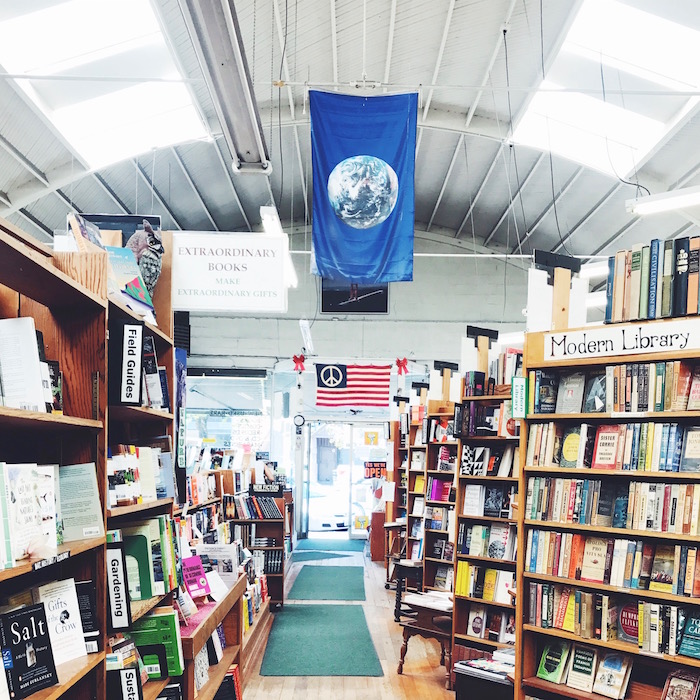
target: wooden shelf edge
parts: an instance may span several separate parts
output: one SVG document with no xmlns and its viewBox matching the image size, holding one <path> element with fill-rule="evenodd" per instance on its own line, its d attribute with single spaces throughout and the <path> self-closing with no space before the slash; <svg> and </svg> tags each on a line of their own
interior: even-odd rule
<svg viewBox="0 0 700 700">
<path fill-rule="evenodd" d="M 700 418 L 700 411 L 689 411 L 651 411 L 629 412 L 597 413 L 531 414 L 527 416 L 526 420 L 534 422 L 545 422 L 571 420 L 582 421 L 603 421 L 615 423 L 628 422 L 658 421 L 669 422 L 682 418 L 696 419 Z"/>
<path fill-rule="evenodd" d="M 102 421 L 71 416 L 19 409 L 0 406 L 0 424 L 7 424 L 13 426 L 25 425 L 33 428 L 38 427 L 46 429 L 75 429 L 102 430 L 104 426 Z"/>
<path fill-rule="evenodd" d="M 684 534 L 680 534 L 669 532 L 660 532 L 649 530 L 635 530 L 623 528 L 617 528 L 587 525 L 582 525 L 575 523 L 562 523 L 550 521 L 535 521 L 526 519 L 523 525 L 536 529 L 540 528 L 547 529 L 557 529 L 586 532 L 593 534 L 607 535 L 607 534 L 623 536 L 626 538 L 638 538 L 669 539 L 679 541 L 697 542 L 697 535 Z"/>
<path fill-rule="evenodd" d="M 105 537 L 88 539 L 65 543 L 57 548 L 56 554 L 48 558 L 43 557 L 25 560 L 21 560 L 16 566 L 9 569 L 0 569 L 0 582 L 21 576 L 34 570 L 35 565 L 42 563 L 38 568 L 44 568 L 47 566 L 51 566 L 64 560 L 90 550 L 95 549 L 105 544 Z"/>
<path fill-rule="evenodd" d="M 149 680 L 143 687 L 143 700 L 156 700 L 160 693 L 172 680 L 169 676 L 163 679 Z"/>
<path fill-rule="evenodd" d="M 511 647 L 514 645 L 509 645 L 504 643 L 491 641 L 491 640 L 479 638 L 463 634 L 457 634 L 457 633 L 453 635 L 455 640 L 455 641 L 472 643 L 484 645 L 495 648 L 504 648 Z"/>
<path fill-rule="evenodd" d="M 132 601 L 131 604 L 131 608 L 132 620 L 135 621 L 144 616 L 161 603 L 166 598 L 174 591 L 169 591 L 162 595 L 154 596 L 146 600 Z"/>
<path fill-rule="evenodd" d="M 121 314 L 141 322 L 144 319 L 131 309 L 122 301 L 108 296 L 108 305 L 118 310 Z M 168 336 L 158 327 L 148 322 L 144 322 L 145 328 L 151 333 L 159 338 L 163 342 L 172 345 L 174 340 Z"/>
<path fill-rule="evenodd" d="M 134 406 L 108 405 L 108 418 L 123 421 L 131 421 L 133 422 L 147 420 L 156 422 L 159 421 L 173 421 L 175 416 L 172 413 L 144 406 Z"/>
<path fill-rule="evenodd" d="M 535 677 L 529 677 L 522 680 L 523 687 L 578 700 L 600 700 L 603 696 L 578 690 L 568 687 L 565 683 L 557 684 Z M 630 681 L 627 692 L 625 696 L 627 700 L 635 700 L 636 698 L 648 700 L 655 697 L 660 699 L 662 692 L 662 688 L 641 683 L 640 682 Z"/>
<path fill-rule="evenodd" d="M 242 653 L 245 653 L 249 646 L 254 643 L 257 638 L 264 627 L 266 619 L 271 615 L 270 610 L 270 598 L 268 597 L 261 605 L 260 610 L 254 615 L 254 623 L 244 632 L 243 636 L 241 649 Z"/>
<path fill-rule="evenodd" d="M 246 589 L 246 579 L 245 575 L 241 575 L 223 599 L 212 609 L 210 614 L 202 620 L 192 634 L 187 636 L 183 635 L 182 638 L 184 656 L 186 660 L 193 660 L 204 645 L 211 634 L 242 596 Z"/>
<path fill-rule="evenodd" d="M 617 477 L 639 479 L 661 480 L 664 481 L 668 479 L 694 481 L 700 480 L 700 472 L 678 472 L 627 470 L 614 470 L 583 468 L 564 468 L 556 466 L 525 466 L 524 471 L 528 474 L 585 475 L 583 478 L 596 478 L 600 476 L 607 477 Z"/>
<path fill-rule="evenodd" d="M 457 553 L 457 559 L 460 560 L 475 561 L 479 561 L 494 565 L 499 565 L 515 566 L 518 561 L 505 559 L 501 560 L 477 555 L 471 555 L 467 554 Z"/>
<path fill-rule="evenodd" d="M 469 596 L 464 596 L 456 594 L 454 596 L 455 600 L 462 600 L 479 604 L 484 604 L 482 605 L 497 607 L 515 610 L 515 606 L 512 604 L 486 600 Z"/>
<path fill-rule="evenodd" d="M 102 651 L 97 653 L 78 658 L 57 666 L 57 671 L 59 682 L 58 684 L 42 690 L 35 693 L 30 696 L 33 700 L 54 700 L 66 695 L 71 688 L 100 664 L 104 662 L 106 652 Z"/>
<path fill-rule="evenodd" d="M 167 498 L 153 501 L 148 501 L 138 504 L 126 506 L 118 506 L 107 510 L 107 518 L 116 518 L 137 513 L 141 513 L 167 507 L 172 507 L 174 498 Z"/>
</svg>

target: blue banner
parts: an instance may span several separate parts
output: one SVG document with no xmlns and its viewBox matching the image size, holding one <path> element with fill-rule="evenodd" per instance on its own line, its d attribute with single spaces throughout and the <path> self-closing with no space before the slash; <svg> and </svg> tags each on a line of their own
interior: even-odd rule
<svg viewBox="0 0 700 700">
<path fill-rule="evenodd" d="M 366 97 L 310 91 L 311 132 L 313 167 L 313 272 L 324 278 L 368 284 L 413 280 L 414 202 L 414 177 L 417 101 L 417 93 Z"/>
</svg>

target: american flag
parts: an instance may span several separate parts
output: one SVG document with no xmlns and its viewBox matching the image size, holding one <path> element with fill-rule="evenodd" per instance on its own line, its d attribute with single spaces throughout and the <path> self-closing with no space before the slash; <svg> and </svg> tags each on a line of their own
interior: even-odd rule
<svg viewBox="0 0 700 700">
<path fill-rule="evenodd" d="M 316 364 L 317 384 L 316 405 L 332 407 L 345 406 L 388 406 L 390 395 L 390 375 L 392 365 L 374 365 Z"/>
</svg>

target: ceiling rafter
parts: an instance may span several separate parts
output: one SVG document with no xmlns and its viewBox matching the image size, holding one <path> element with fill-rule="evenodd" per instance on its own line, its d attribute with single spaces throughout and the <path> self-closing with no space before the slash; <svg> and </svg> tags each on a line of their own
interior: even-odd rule
<svg viewBox="0 0 700 700">
<path fill-rule="evenodd" d="M 530 228 L 526 231 L 524 237 L 519 241 L 518 245 L 513 248 L 511 252 L 514 253 L 519 250 L 523 243 L 530 239 L 542 222 L 555 207 L 562 197 L 568 192 L 585 170 L 584 166 L 579 166 L 563 186 L 559 190 L 552 199 L 538 216 Z"/>
<path fill-rule="evenodd" d="M 6 193 L 0 191 L 0 204 L 7 207 L 11 207 L 12 205 Z"/>
<path fill-rule="evenodd" d="M 170 149 L 184 176 L 191 188 L 196 198 L 212 226 L 214 231 L 219 231 L 219 228 L 214 220 L 210 211 L 203 199 L 202 195 L 193 180 L 190 173 L 176 147 L 174 146 Z"/>
<path fill-rule="evenodd" d="M 397 0 L 392 0 L 389 25 L 386 56 L 385 61 L 385 67 L 383 79 L 383 83 L 386 84 L 389 82 L 390 72 L 392 58 L 396 16 Z M 334 5 L 334 0 L 331 0 L 331 4 Z"/>
<path fill-rule="evenodd" d="M 452 21 L 452 18 L 455 4 L 455 0 L 450 1 L 446 16 L 441 40 L 432 77 L 431 84 L 434 85 L 437 83 L 437 79 L 441 65 L 448 36 Z M 434 92 L 434 88 L 430 88 L 423 107 L 423 121 L 427 117 Z"/>
<path fill-rule="evenodd" d="M 298 129 L 295 125 L 294 130 L 294 137 L 299 168 L 300 176 L 300 182 L 303 195 L 305 212 L 305 218 L 307 218 L 309 210 L 306 182 L 304 175 L 303 157 L 302 156 Z M 273 0 L 274 11 L 276 22 L 278 42 L 281 50 L 284 50 L 285 44 L 285 38 L 279 6 L 278 0 Z M 295 108 L 293 91 L 291 86 L 287 84 L 286 88 L 291 118 L 295 120 Z M 289 66 L 286 51 L 282 57 L 282 70 L 286 82 L 290 80 Z M 280 159 L 283 157 L 280 151 Z M 280 193 L 280 200 L 282 195 L 284 193 Z"/>
<path fill-rule="evenodd" d="M 480 101 L 494 65 L 502 47 L 504 34 L 500 31 L 481 81 L 481 86 L 469 108 L 464 126 L 464 132 L 468 131 L 478 105 Z M 456 159 L 464 140 L 463 132 L 455 148 L 446 176 L 435 204 L 428 225 L 429 230 L 443 196 Z M 517 0 L 510 0 L 504 21 L 504 25 L 510 22 Z M 472 202 L 454 238 L 459 237 L 461 231 L 472 212 L 474 202 Z M 484 184 L 501 153 L 500 148 L 489 170 L 477 193 L 479 196 L 483 188 Z"/>
<path fill-rule="evenodd" d="M 168 214 L 173 222 L 180 231 L 182 227 L 175 215 L 158 190 L 148 177 L 145 171 L 138 161 L 135 157 L 132 162 L 137 172 L 147 185 L 155 197 Z"/>
<path fill-rule="evenodd" d="M 101 188 L 112 200 L 122 210 L 123 214 L 130 215 L 131 211 L 106 181 L 100 173 L 94 173 L 94 178 L 95 180 Z"/>
<path fill-rule="evenodd" d="M 1 147 L 27 170 L 30 174 L 46 186 L 49 186 L 49 181 L 45 174 L 12 144 L 4 137 L 0 134 L 0 147 Z"/>
<path fill-rule="evenodd" d="M 218 139 L 215 139 L 212 144 L 218 159 L 226 176 L 226 179 L 230 184 L 233 196 L 244 220 L 248 231 L 252 231 L 252 227 L 237 191 L 233 179 L 232 168 L 228 166 L 221 151 Z M 269 181 L 269 177 L 265 179 Z M 225 142 L 222 136 L 222 140 Z"/>
<path fill-rule="evenodd" d="M 47 235 L 52 242 L 53 240 L 53 231 L 45 224 L 25 209 L 21 208 L 15 212 Z"/>
<path fill-rule="evenodd" d="M 79 214 L 83 213 L 81 209 L 75 204 L 71 197 L 69 197 L 60 189 L 54 190 L 54 194 L 69 207 L 69 209 Z"/>
<path fill-rule="evenodd" d="M 518 198 L 522 198 L 522 192 L 534 174 L 544 157 L 544 153 L 540 153 L 535 162 L 523 181 L 519 185 L 515 194 L 510 197 L 509 202 L 506 208 L 503 212 L 498 221 L 484 241 L 484 245 L 488 245 L 496 233 L 499 228 L 510 212 Z"/>
<path fill-rule="evenodd" d="M 335 0 L 329 0 L 330 6 L 331 37 L 332 49 L 333 80 L 336 85 L 339 81 L 338 74 L 338 56 L 337 33 L 337 22 L 335 4 Z"/>
</svg>

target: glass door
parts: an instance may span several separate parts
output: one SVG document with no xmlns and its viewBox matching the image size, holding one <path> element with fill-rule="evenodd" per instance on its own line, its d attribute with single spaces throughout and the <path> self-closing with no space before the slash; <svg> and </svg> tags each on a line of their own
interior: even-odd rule
<svg viewBox="0 0 700 700">
<path fill-rule="evenodd" d="M 352 479 L 350 491 L 351 503 L 350 538 L 366 538 L 372 512 L 380 507 L 375 494 L 383 482 L 379 474 L 383 465 L 385 475 L 388 457 L 387 450 L 387 440 L 385 434 L 385 424 L 355 423 L 352 427 L 351 456 L 352 470 Z"/>
</svg>

